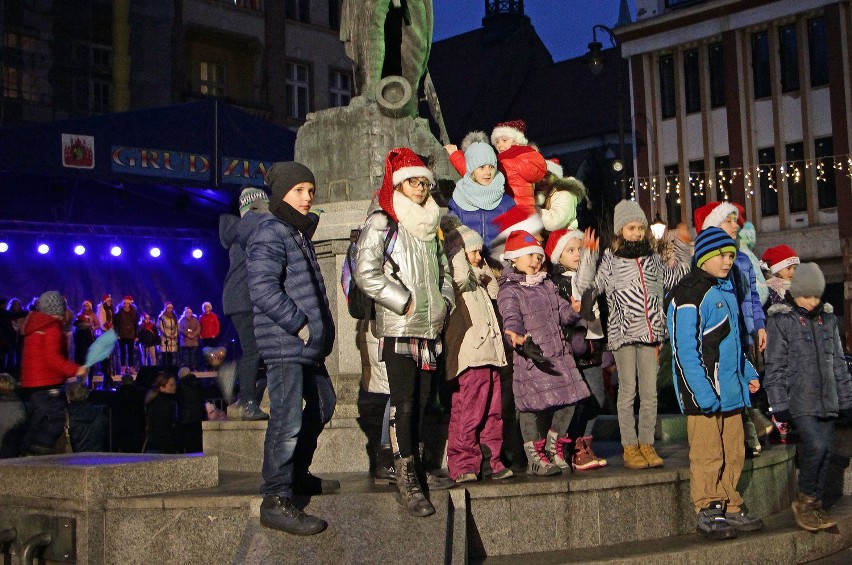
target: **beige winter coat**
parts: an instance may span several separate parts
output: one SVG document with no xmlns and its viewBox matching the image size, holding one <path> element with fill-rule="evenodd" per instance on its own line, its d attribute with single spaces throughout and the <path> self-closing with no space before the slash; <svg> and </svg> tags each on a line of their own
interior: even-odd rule
<svg viewBox="0 0 852 565">
<path fill-rule="evenodd" d="M 450 316 L 445 334 L 446 374 L 448 379 L 453 379 L 468 368 L 488 365 L 499 367 L 507 364 L 500 327 L 492 302 L 492 297 L 496 298 L 498 287 L 496 279 L 488 267 L 474 268 L 467 261 L 465 250 L 461 248 L 450 259 L 454 290 L 456 294 L 456 308 Z"/>
</svg>

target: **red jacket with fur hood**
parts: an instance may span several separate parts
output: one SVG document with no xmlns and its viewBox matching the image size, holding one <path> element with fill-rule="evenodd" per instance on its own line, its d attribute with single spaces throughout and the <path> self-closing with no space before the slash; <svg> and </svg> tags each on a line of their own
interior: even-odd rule
<svg viewBox="0 0 852 565">
<path fill-rule="evenodd" d="M 78 365 L 68 359 L 67 352 L 66 338 L 62 330 L 62 321 L 45 313 L 34 311 L 29 315 L 24 327 L 23 334 L 25 338 L 24 342 L 21 375 L 21 388 L 27 388 L 61 386 L 68 378 L 73 377 L 78 369 Z"/>
</svg>

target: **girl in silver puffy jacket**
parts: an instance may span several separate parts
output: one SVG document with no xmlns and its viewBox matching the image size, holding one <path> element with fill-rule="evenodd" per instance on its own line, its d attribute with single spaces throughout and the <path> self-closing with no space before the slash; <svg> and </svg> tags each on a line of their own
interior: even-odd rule
<svg viewBox="0 0 852 565">
<path fill-rule="evenodd" d="M 441 350 L 440 333 L 447 315 L 454 305 L 452 278 L 438 233 L 440 209 L 429 193 L 435 177 L 411 149 L 397 148 L 388 152 L 384 179 L 359 239 L 356 260 L 355 281 L 364 293 L 375 301 L 377 331 L 381 358 L 386 364 L 390 391 L 390 421 L 391 439 L 400 502 L 412 516 L 429 516 L 435 512 L 419 481 L 414 454 L 421 439 L 425 407 L 429 398 L 431 381 Z M 392 221 L 398 228 L 386 250 L 385 242 Z"/>
</svg>

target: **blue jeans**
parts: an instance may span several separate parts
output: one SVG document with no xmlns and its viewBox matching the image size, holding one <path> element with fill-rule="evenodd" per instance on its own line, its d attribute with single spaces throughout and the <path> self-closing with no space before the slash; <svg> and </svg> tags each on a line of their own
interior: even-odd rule
<svg viewBox="0 0 852 565">
<path fill-rule="evenodd" d="M 270 401 L 270 417 L 265 438 L 262 474 L 264 481 L 260 492 L 265 496 L 277 496 L 289 498 L 293 496 L 293 481 L 308 473 L 317 444 L 317 439 L 325 424 L 331 419 L 336 403 L 336 395 L 325 365 L 304 365 L 297 363 L 272 364 L 267 367 L 267 385 Z M 304 410 L 302 406 L 303 398 L 305 402 Z"/>
<path fill-rule="evenodd" d="M 800 492 L 821 499 L 827 478 L 835 420 L 828 418 L 820 418 L 813 416 L 799 416 L 793 418 L 794 425 L 799 434 L 800 440 L 798 446 L 799 460 L 799 479 L 798 484 Z"/>
<path fill-rule="evenodd" d="M 196 354 L 198 347 L 196 346 L 180 346 L 180 353 L 181 361 L 182 365 L 188 367 L 193 373 L 196 369 Z"/>
</svg>

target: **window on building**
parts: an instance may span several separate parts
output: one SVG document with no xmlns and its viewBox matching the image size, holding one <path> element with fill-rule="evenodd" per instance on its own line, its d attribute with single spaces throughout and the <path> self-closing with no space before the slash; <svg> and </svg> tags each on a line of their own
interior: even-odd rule
<svg viewBox="0 0 852 565">
<path fill-rule="evenodd" d="M 728 155 L 722 155 L 715 158 L 714 163 L 717 192 L 717 199 L 724 200 L 729 200 L 730 196 L 731 188 L 734 176 L 730 166 L 730 159 Z"/>
<path fill-rule="evenodd" d="M 90 111 L 96 113 L 109 113 L 112 109 L 111 101 L 112 97 L 112 85 L 109 81 L 95 80 L 91 81 L 92 86 L 91 90 L 92 96 L 91 100 Z"/>
<path fill-rule="evenodd" d="M 17 68 L 8 66 L 3 66 L 3 93 L 4 97 L 9 98 L 16 99 L 20 97 L 20 86 L 18 80 L 19 72 Z"/>
<path fill-rule="evenodd" d="M 285 17 L 298 20 L 305 23 L 310 23 L 310 0 L 285 0 L 284 4 L 285 10 Z"/>
<path fill-rule="evenodd" d="M 681 190 L 683 190 L 680 183 L 679 172 L 679 168 L 677 164 L 664 166 L 665 184 L 665 202 L 667 217 L 667 222 L 669 227 L 677 226 L 682 221 L 681 204 Z"/>
<path fill-rule="evenodd" d="M 341 6 L 341 0 L 329 0 L 328 4 L 329 16 L 329 27 L 332 29 L 339 30 L 340 26 Z"/>
<path fill-rule="evenodd" d="M 775 158 L 775 151 L 774 147 L 768 147 L 758 150 L 758 167 L 756 184 L 758 184 L 761 196 L 761 213 L 763 217 L 777 216 L 779 208 L 778 203 L 778 195 L 776 183 Z"/>
<path fill-rule="evenodd" d="M 288 62 L 286 65 L 286 80 L 285 103 L 287 110 L 287 117 L 295 119 L 304 120 L 309 110 L 309 71 L 308 66 L 304 64 Z"/>
<path fill-rule="evenodd" d="M 200 64 L 200 70 L 199 91 L 203 94 L 214 96 L 225 96 L 225 74 L 224 67 L 218 64 L 202 61 Z"/>
<path fill-rule="evenodd" d="M 807 211 L 806 172 L 804 159 L 803 142 L 793 143 L 785 145 L 786 160 L 784 174 L 787 181 L 789 212 L 800 212 Z"/>
<path fill-rule="evenodd" d="M 821 17 L 808 20 L 809 63 L 810 61 L 810 82 L 812 87 L 822 86 L 828 84 L 828 60 L 827 39 L 825 19 Z"/>
<path fill-rule="evenodd" d="M 660 91 L 661 110 L 663 119 L 675 117 L 676 112 L 676 100 L 675 79 L 674 56 L 670 54 L 659 57 Z"/>
<path fill-rule="evenodd" d="M 833 140 L 831 137 L 815 139 L 815 150 L 814 154 L 815 158 L 816 183 L 819 207 L 820 209 L 835 208 L 837 204 L 834 151 L 833 148 Z"/>
<path fill-rule="evenodd" d="M 330 93 L 329 107 L 340 107 L 348 105 L 352 94 L 352 77 L 351 73 L 342 71 L 332 70 L 330 73 Z"/>
<path fill-rule="evenodd" d="M 781 79 L 782 92 L 790 92 L 799 90 L 800 83 L 799 76 L 798 43 L 796 28 L 795 24 L 779 27 L 779 47 Z"/>
<path fill-rule="evenodd" d="M 692 209 L 693 211 L 707 203 L 707 175 L 705 169 L 705 164 L 704 160 L 689 161 L 689 178 L 688 176 L 689 190 L 691 195 Z"/>
<path fill-rule="evenodd" d="M 686 111 L 688 113 L 699 112 L 701 108 L 700 69 L 698 49 L 694 49 L 684 52 L 684 80 Z"/>
<path fill-rule="evenodd" d="M 708 58 L 711 108 L 717 108 L 725 106 L 726 102 L 725 97 L 725 82 L 724 55 L 722 43 L 715 43 L 708 46 Z"/>
<path fill-rule="evenodd" d="M 768 35 L 768 31 L 762 31 L 752 35 L 752 68 L 754 88 L 754 95 L 755 99 L 771 96 L 770 61 Z"/>
</svg>

